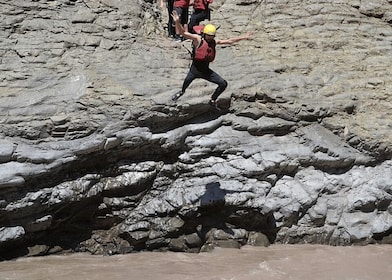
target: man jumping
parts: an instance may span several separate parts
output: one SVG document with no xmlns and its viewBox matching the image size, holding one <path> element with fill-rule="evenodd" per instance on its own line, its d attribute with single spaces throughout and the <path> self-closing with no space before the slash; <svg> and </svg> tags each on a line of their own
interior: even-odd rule
<svg viewBox="0 0 392 280">
<path fill-rule="evenodd" d="M 209 68 L 209 63 L 215 59 L 216 52 L 215 48 L 217 44 L 231 44 L 242 40 L 249 39 L 253 33 L 249 32 L 242 36 L 223 40 L 219 39 L 215 39 L 216 32 L 216 28 L 213 24 L 208 24 L 205 26 L 201 35 L 197 34 L 193 34 L 184 30 L 184 29 L 180 23 L 180 19 L 177 12 L 173 10 L 172 16 L 176 27 L 184 38 L 192 40 L 193 46 L 195 46 L 195 51 L 193 57 L 193 61 L 188 73 L 183 83 L 181 91 L 172 96 L 172 100 L 177 101 L 185 92 L 194 79 L 201 78 L 211 82 L 217 84 L 218 86 L 212 95 L 209 104 L 218 109 L 217 103 L 216 101 L 218 97 L 226 88 L 228 84 L 221 76 Z"/>
</svg>

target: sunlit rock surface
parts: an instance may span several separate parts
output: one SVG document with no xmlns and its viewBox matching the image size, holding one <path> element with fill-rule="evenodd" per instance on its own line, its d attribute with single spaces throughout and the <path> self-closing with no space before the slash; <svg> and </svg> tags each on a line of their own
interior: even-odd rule
<svg viewBox="0 0 392 280">
<path fill-rule="evenodd" d="M 153 1 L 80 0 L 70 1 L 18 1 L 1 2 L 0 29 L 0 252 L 0 259 L 72 251 L 85 251 L 97 254 L 127 253 L 141 250 L 208 251 L 217 246 L 237 248 L 245 244 L 267 246 L 271 243 L 316 243 L 337 245 L 379 243 L 391 243 L 392 223 L 392 119 L 391 115 L 392 7 L 390 1 L 283 1 L 213 1 L 212 22 L 220 27 L 216 36 L 227 39 L 253 30 L 253 39 L 222 47 L 218 45 L 218 56 L 211 66 L 230 83 L 219 100 L 222 111 L 218 112 L 207 104 L 215 86 L 197 79 L 175 104 L 170 97 L 180 88 L 190 65 L 190 42 L 175 43 L 166 37 L 167 13 Z"/>
</svg>

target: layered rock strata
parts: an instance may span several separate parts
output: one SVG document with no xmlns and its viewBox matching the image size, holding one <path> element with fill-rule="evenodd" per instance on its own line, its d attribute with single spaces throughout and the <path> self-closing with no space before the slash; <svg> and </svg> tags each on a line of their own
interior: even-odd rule
<svg viewBox="0 0 392 280">
<path fill-rule="evenodd" d="M 266 246 L 271 243 L 315 243 L 337 245 L 380 243 L 391 243 L 392 223 L 391 96 L 392 6 L 389 1 L 325 1 L 319 0 L 283 1 L 213 1 L 212 23 L 220 26 L 218 37 L 227 38 L 253 30 L 253 39 L 218 49 L 217 60 L 210 66 L 229 81 L 229 86 L 219 100 L 222 111 L 218 112 L 206 103 L 215 86 L 203 81 L 195 81 L 184 96 L 175 104 L 169 98 L 179 89 L 190 63 L 190 42 L 175 43 L 166 37 L 165 26 L 167 15 L 152 1 L 79 0 L 71 1 L 17 1 L 1 1 L 0 50 L 1 57 L 0 90 L 0 259 L 72 251 L 85 251 L 97 254 L 129 253 L 142 250 L 207 251 L 215 247 L 240 247 L 245 244 Z"/>
</svg>

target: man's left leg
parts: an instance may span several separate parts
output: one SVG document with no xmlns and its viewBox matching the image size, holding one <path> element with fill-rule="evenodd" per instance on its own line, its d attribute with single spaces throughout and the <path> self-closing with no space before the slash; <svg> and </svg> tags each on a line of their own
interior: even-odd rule
<svg viewBox="0 0 392 280">
<path fill-rule="evenodd" d="M 211 97 L 211 100 L 215 102 L 216 100 L 222 92 L 226 89 L 228 84 L 226 80 L 223 79 L 220 75 L 213 71 L 212 72 L 208 80 L 218 85 Z"/>
</svg>

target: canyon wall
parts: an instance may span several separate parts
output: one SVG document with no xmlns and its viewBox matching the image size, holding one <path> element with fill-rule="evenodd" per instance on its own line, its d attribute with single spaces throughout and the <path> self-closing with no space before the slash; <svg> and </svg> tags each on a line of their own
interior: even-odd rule
<svg viewBox="0 0 392 280">
<path fill-rule="evenodd" d="M 166 36 L 167 12 L 154 1 L 140 0 L 15 1 L 0 1 L 0 55 L 0 259 L 68 252 L 90 252 L 94 254 L 130 253 L 142 250 L 207 251 L 216 247 L 267 246 L 271 243 L 311 243 L 341 245 L 392 242 L 392 119 L 391 114 L 392 6 L 390 1 L 256 0 L 215 0 L 210 21 L 219 27 L 217 38 L 230 38 L 253 31 L 252 39 L 218 47 L 216 60 L 210 66 L 228 81 L 229 86 L 218 100 L 221 112 L 207 105 L 215 86 L 203 80 L 196 80 L 175 104 L 170 97 L 180 89 L 190 64 L 190 41 L 176 43 Z"/>
</svg>

